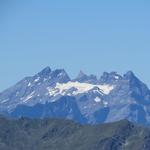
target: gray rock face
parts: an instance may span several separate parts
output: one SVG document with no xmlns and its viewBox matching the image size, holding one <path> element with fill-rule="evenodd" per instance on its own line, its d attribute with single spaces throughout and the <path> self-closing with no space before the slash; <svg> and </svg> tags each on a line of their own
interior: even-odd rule
<svg viewBox="0 0 150 150">
<path fill-rule="evenodd" d="M 54 117 L 61 118 L 67 118 L 72 119 L 81 123 L 87 123 L 94 124 L 106 122 L 112 122 L 124 119 L 127 119 L 131 121 L 146 125 L 150 125 L 150 91 L 147 86 L 136 77 L 133 72 L 130 71 L 122 76 L 114 72 L 108 73 L 104 73 L 99 80 L 93 75 L 89 76 L 81 72 L 76 79 L 72 80 L 70 78 L 67 74 L 64 69 L 58 69 L 53 71 L 48 67 L 42 70 L 42 71 L 31 77 L 27 77 L 22 80 L 12 87 L 0 93 L 0 113 L 9 115 L 14 117 L 18 117 L 23 116 L 34 118 Z"/>
<path fill-rule="evenodd" d="M 80 71 L 77 77 L 74 81 L 76 81 L 86 83 L 91 83 L 95 84 L 98 83 L 98 80 L 96 76 L 94 75 L 89 75 L 89 76 L 84 73 L 81 71 Z"/>
</svg>

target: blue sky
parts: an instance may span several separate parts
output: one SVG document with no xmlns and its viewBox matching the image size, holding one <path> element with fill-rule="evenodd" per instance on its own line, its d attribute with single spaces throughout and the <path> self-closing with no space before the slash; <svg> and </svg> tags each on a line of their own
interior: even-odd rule
<svg viewBox="0 0 150 150">
<path fill-rule="evenodd" d="M 71 77 L 75 77 L 77 73 L 81 70 L 88 74 L 92 73 L 100 76 L 103 71 L 116 71 L 122 74 L 129 70 L 133 70 L 137 75 L 139 77 L 150 86 L 150 73 L 149 69 L 150 61 L 150 4 L 149 0 L 126 0 L 122 1 L 118 0 L 77 0 L 73 1 L 69 0 L 12 0 L 0 0 L 0 66 L 1 70 L 0 87 L 0 91 L 12 85 L 24 77 L 30 75 L 32 75 L 39 71 L 46 66 L 50 66 L 52 69 L 59 68 L 65 68 Z"/>
</svg>

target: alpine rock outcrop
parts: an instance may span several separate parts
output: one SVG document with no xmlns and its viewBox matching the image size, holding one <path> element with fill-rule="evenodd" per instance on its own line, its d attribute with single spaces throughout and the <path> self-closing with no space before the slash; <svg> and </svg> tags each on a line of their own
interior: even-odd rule
<svg viewBox="0 0 150 150">
<path fill-rule="evenodd" d="M 71 119 L 84 124 L 85 123 L 94 124 L 108 122 L 112 122 L 124 119 L 127 119 L 133 122 L 136 122 L 140 124 L 149 125 L 150 123 L 150 91 L 147 86 L 136 77 L 133 72 L 130 71 L 123 75 L 124 76 L 120 75 L 115 72 L 108 73 L 104 72 L 102 76 L 98 79 L 95 75 L 86 75 L 81 71 L 75 80 L 70 78 L 64 69 L 59 69 L 52 71 L 49 66 L 44 69 L 32 77 L 27 77 L 20 81 L 16 84 L 8 89 L 0 93 L 0 113 L 3 114 L 14 117 L 21 117 L 21 116 L 33 118 L 44 118 L 48 117 L 53 118 L 62 118 Z"/>
</svg>

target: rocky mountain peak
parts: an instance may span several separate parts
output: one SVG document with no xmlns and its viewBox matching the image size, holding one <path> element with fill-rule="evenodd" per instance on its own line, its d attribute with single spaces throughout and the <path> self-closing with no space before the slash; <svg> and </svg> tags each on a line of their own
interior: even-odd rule
<svg viewBox="0 0 150 150">
<path fill-rule="evenodd" d="M 37 74 L 41 77 L 46 77 L 50 76 L 51 72 L 51 68 L 48 66 L 46 67 L 40 72 Z"/>
<path fill-rule="evenodd" d="M 104 72 L 102 76 L 100 78 L 100 83 L 103 83 L 112 84 L 121 79 L 122 79 L 122 76 L 120 75 L 116 72 L 112 72 L 108 73 L 109 72 Z"/>
</svg>

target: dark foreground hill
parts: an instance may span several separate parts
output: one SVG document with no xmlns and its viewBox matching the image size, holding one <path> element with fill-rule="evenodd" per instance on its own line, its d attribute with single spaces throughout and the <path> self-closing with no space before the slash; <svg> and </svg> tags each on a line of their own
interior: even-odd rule
<svg viewBox="0 0 150 150">
<path fill-rule="evenodd" d="M 0 117 L 0 150 L 150 150 L 150 130 L 142 127 L 137 126 L 125 120 L 114 123 L 105 124 L 99 125 L 82 125 L 66 120 L 49 119 L 39 120 L 22 118 L 18 120 L 13 120 L 7 119 L 3 117 Z"/>
</svg>

